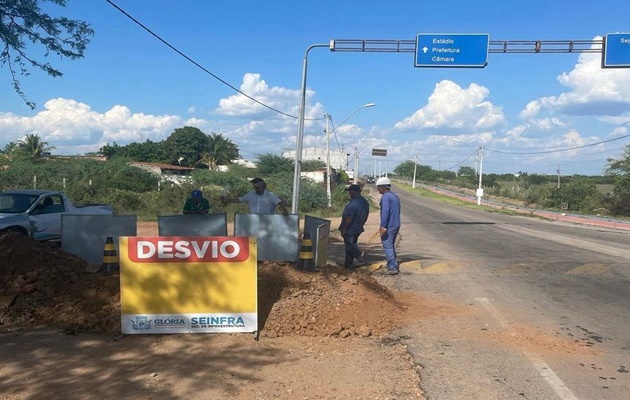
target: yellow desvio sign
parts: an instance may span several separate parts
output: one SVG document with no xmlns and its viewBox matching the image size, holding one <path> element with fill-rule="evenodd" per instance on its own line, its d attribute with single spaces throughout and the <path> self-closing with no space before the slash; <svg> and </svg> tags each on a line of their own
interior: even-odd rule
<svg viewBox="0 0 630 400">
<path fill-rule="evenodd" d="M 121 309 L 121 333 L 130 334 L 179 333 L 258 332 L 257 309 L 257 247 L 255 237 L 119 237 Z"/>
</svg>

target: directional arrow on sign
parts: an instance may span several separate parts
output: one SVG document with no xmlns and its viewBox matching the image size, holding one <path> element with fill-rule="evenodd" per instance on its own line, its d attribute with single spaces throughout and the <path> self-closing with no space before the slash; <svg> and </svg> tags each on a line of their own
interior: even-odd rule
<svg viewBox="0 0 630 400">
<path fill-rule="evenodd" d="M 426 53 L 427 53 L 428 49 L 426 46 L 422 48 L 423 52 Z"/>
</svg>

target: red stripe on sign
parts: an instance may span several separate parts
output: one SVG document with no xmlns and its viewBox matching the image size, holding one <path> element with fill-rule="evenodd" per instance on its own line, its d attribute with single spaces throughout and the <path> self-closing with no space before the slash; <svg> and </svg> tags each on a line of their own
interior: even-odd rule
<svg viewBox="0 0 630 400">
<path fill-rule="evenodd" d="M 129 258 L 132 262 L 139 263 L 174 262 L 243 262 L 249 258 L 249 237 L 128 237 L 128 250 Z"/>
</svg>

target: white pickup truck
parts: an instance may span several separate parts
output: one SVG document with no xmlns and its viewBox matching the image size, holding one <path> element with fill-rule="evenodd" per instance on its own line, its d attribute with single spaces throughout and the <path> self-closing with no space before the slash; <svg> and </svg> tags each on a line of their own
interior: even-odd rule
<svg viewBox="0 0 630 400">
<path fill-rule="evenodd" d="M 46 190 L 11 190 L 0 193 L 0 233 L 7 231 L 15 231 L 29 236 L 40 241 L 61 239 L 61 218 L 63 214 L 112 215 L 114 211 L 110 205 L 98 204 L 73 205 L 62 192 Z"/>
</svg>

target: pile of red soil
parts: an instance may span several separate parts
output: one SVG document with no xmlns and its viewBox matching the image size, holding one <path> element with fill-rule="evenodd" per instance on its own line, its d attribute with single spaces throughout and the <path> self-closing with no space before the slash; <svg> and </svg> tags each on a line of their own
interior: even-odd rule
<svg viewBox="0 0 630 400">
<path fill-rule="evenodd" d="M 120 333 L 120 296 L 118 275 L 106 276 L 88 271 L 86 262 L 51 245 L 39 243 L 25 236 L 9 232 L 0 236 L 0 332 L 46 327 L 62 328 L 68 333 L 90 332 L 116 335 Z M 354 335 L 368 336 L 384 334 L 403 323 L 405 308 L 396 301 L 392 293 L 367 274 L 347 271 L 335 266 L 327 266 L 317 273 L 299 272 L 289 263 L 260 262 L 258 278 L 259 319 L 262 336 L 273 337 L 287 335 L 348 337 Z"/>
</svg>

